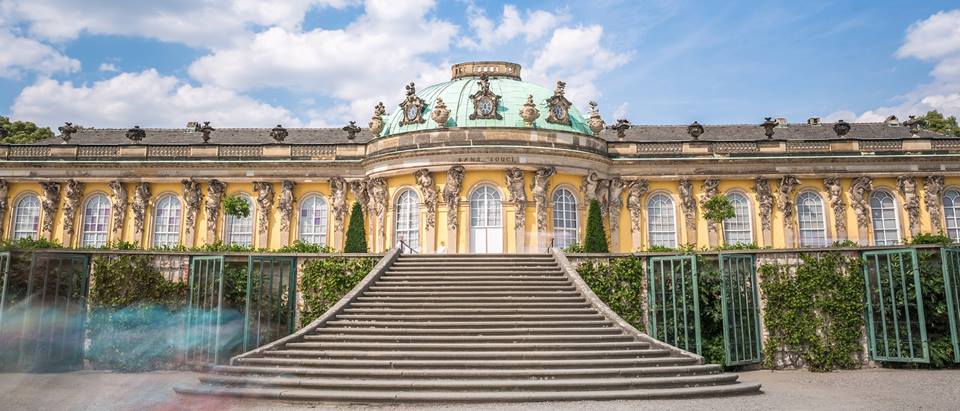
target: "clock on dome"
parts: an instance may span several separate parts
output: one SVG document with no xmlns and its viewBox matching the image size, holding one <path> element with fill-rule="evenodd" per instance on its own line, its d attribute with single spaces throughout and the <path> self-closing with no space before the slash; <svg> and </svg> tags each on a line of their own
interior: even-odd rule
<svg viewBox="0 0 960 411">
<path fill-rule="evenodd" d="M 499 120 L 503 118 L 497 110 L 501 96 L 494 93 L 490 90 L 490 83 L 489 79 L 486 75 L 482 75 L 477 83 L 481 89 L 469 97 L 474 103 L 474 112 L 468 117 L 472 120 L 481 119 L 495 119 Z"/>
</svg>

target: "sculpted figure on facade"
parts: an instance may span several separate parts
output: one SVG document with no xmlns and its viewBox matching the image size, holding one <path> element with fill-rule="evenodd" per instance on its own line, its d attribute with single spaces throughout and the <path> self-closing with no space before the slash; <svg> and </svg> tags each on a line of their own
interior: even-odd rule
<svg viewBox="0 0 960 411">
<path fill-rule="evenodd" d="M 9 189 L 9 186 L 6 180 L 0 179 L 0 222 L 4 221 L 5 214 L 8 208 L 8 202 L 7 198 Z M 0 237 L 4 236 L 3 235 L 3 225 L 4 224 L 0 223 Z"/>
<path fill-rule="evenodd" d="M 582 193 L 585 195 L 587 202 L 597 199 L 597 189 L 599 181 L 598 175 L 594 172 L 590 172 L 589 174 L 583 177 L 580 188 Z"/>
<path fill-rule="evenodd" d="M 914 177 L 910 176 L 900 176 L 897 181 L 897 186 L 904 199 L 904 208 L 907 212 L 909 225 L 911 233 L 918 233 L 920 221 L 920 202 Z"/>
<path fill-rule="evenodd" d="M 609 215 L 610 199 L 609 193 L 610 193 L 610 179 L 599 179 L 597 182 L 596 194 L 595 196 L 600 206 L 601 214 L 605 218 Z"/>
<path fill-rule="evenodd" d="M 367 191 L 367 187 L 368 179 L 364 178 L 362 179 L 357 179 L 349 181 L 349 187 L 351 192 L 353 192 L 355 199 L 355 201 L 359 203 L 365 214 L 369 214 L 369 208 Z"/>
<path fill-rule="evenodd" d="M 118 240 L 121 238 L 128 200 L 128 193 L 125 185 L 117 179 L 109 183 L 108 186 L 112 193 L 111 201 L 112 205 L 112 209 L 111 213 L 113 226 L 112 229 L 112 237 Z"/>
<path fill-rule="evenodd" d="M 697 224 L 696 221 L 696 201 L 694 198 L 692 184 L 688 178 L 682 178 L 679 183 L 679 187 L 681 202 L 681 207 L 683 210 L 685 223 L 688 229 L 696 229 Z"/>
<path fill-rule="evenodd" d="M 199 183 L 195 179 L 192 178 L 181 181 L 183 189 L 183 196 L 186 208 L 185 229 L 187 239 L 192 239 L 196 223 L 196 219 L 199 209 L 201 201 L 201 188 Z"/>
<path fill-rule="evenodd" d="M 334 221 L 334 227 L 337 232 L 344 232 L 344 224 L 348 210 L 346 201 L 347 189 L 347 181 L 341 177 L 331 177 L 329 181 L 331 192 L 331 199 Z M 366 187 L 363 192 L 367 192 Z"/>
<path fill-rule="evenodd" d="M 386 232 L 385 221 L 387 202 L 387 184 L 385 179 L 381 177 L 376 177 L 369 180 L 367 188 L 370 201 L 370 209 L 376 220 L 377 224 L 377 229 L 382 239 Z"/>
<path fill-rule="evenodd" d="M 631 218 L 631 224 L 633 232 L 641 232 L 642 227 L 641 222 L 641 217 L 643 208 L 643 204 L 642 200 L 649 188 L 648 181 L 645 179 L 640 179 L 632 181 L 628 183 L 627 194 L 627 207 L 630 212 Z"/>
<path fill-rule="evenodd" d="M 42 227 L 45 238 L 50 238 L 53 232 L 54 218 L 59 207 L 61 188 L 60 183 L 54 182 L 40 182 L 44 196 L 41 201 L 41 205 L 44 216 Z"/>
<path fill-rule="evenodd" d="M 710 200 L 719 194 L 719 186 L 720 182 L 718 178 L 712 177 L 705 180 L 700 195 L 700 203 L 701 209 Z M 707 221 L 708 230 L 717 231 L 718 227 L 717 223 L 713 221 Z"/>
<path fill-rule="evenodd" d="M 846 205 L 842 197 L 842 186 L 838 177 L 828 177 L 824 179 L 824 185 L 834 216 L 836 232 L 841 232 L 846 230 Z"/>
<path fill-rule="evenodd" d="M 944 177 L 941 175 L 930 175 L 925 178 L 924 183 L 924 202 L 929 216 L 931 220 L 934 232 L 939 232 L 943 231 L 943 226 L 941 220 L 941 198 L 944 188 Z"/>
<path fill-rule="evenodd" d="M 608 207 L 611 212 L 618 211 L 622 208 L 622 194 L 627 187 L 627 183 L 620 177 L 615 177 L 609 180 L 609 192 Z"/>
<path fill-rule="evenodd" d="M 438 203 L 438 191 L 433 177 L 429 169 L 418 169 L 414 174 L 417 183 L 424 197 L 424 203 L 426 210 L 426 229 L 434 228 L 436 224 L 436 214 Z"/>
<path fill-rule="evenodd" d="M 253 188 L 257 193 L 257 202 L 259 207 L 258 214 L 258 231 L 260 238 L 264 238 L 267 234 L 269 225 L 269 217 L 272 211 L 275 193 L 274 192 L 273 184 L 269 182 L 253 182 Z"/>
<path fill-rule="evenodd" d="M 74 234 L 76 210 L 80 207 L 80 202 L 83 196 L 84 188 L 84 184 L 70 178 L 66 183 L 66 187 L 64 191 L 65 202 L 63 208 L 63 228 L 65 237 L 69 238 Z"/>
<path fill-rule="evenodd" d="M 207 238 L 211 241 L 216 241 L 217 237 L 216 225 L 219 217 L 222 200 L 226 189 L 226 184 L 216 179 L 211 179 L 208 183 L 207 197 L 205 203 Z"/>
<path fill-rule="evenodd" d="M 794 216 L 794 200 L 793 195 L 800 183 L 800 181 L 794 176 L 788 175 L 781 177 L 778 188 L 777 197 L 777 204 L 782 214 L 787 227 L 792 229 L 796 223 Z"/>
<path fill-rule="evenodd" d="M 453 166 L 449 169 L 443 191 L 443 199 L 447 206 L 448 210 L 447 216 L 448 226 L 449 230 L 456 230 L 458 227 L 458 213 L 460 197 L 460 189 L 461 191 L 465 171 L 463 167 L 459 166 Z"/>
<path fill-rule="evenodd" d="M 294 192 L 295 182 L 288 180 L 283 180 L 281 183 L 281 190 L 277 206 L 280 213 L 279 227 L 281 232 L 285 233 L 289 232 L 290 226 L 290 222 L 292 214 L 294 202 Z"/>
<path fill-rule="evenodd" d="M 135 241 L 137 244 L 141 241 L 145 223 L 145 216 L 151 193 L 149 183 L 141 182 L 137 187 L 134 193 L 133 201 L 131 208 L 133 218 Z M 188 230 L 192 230 L 191 224 L 193 220 L 189 220 L 190 216 L 188 211 L 188 224 L 187 226 Z M 185 190 L 183 198 L 187 198 Z M 197 197 L 200 197 L 198 192 Z M 196 200 L 199 204 L 199 199 Z"/>
<path fill-rule="evenodd" d="M 758 206 L 761 225 L 762 230 L 770 231 L 772 228 L 772 212 L 774 203 L 774 199 L 771 192 L 768 179 L 766 177 L 758 176 L 755 179 L 753 190 L 756 195 Z"/>
<path fill-rule="evenodd" d="M 868 196 L 873 189 L 871 177 L 862 176 L 853 180 L 849 191 L 852 208 L 857 219 L 858 225 L 862 227 L 867 227 L 870 221 L 870 214 Z"/>
<path fill-rule="evenodd" d="M 541 167 L 537 169 L 534 179 L 531 185 L 531 191 L 534 198 L 536 209 L 537 230 L 541 231 L 547 231 L 547 208 L 548 202 L 549 180 L 556 172 L 556 168 L 552 166 L 549 167 Z"/>
<path fill-rule="evenodd" d="M 377 102 L 379 103 L 375 106 L 374 113 L 368 125 L 370 132 L 375 135 L 379 135 L 383 129 L 385 124 L 383 118 L 386 113 L 384 104 L 381 102 Z"/>
<path fill-rule="evenodd" d="M 510 201 L 514 203 L 516 207 L 515 214 L 515 228 L 521 228 L 525 226 L 525 212 L 526 204 L 525 181 L 524 173 L 521 169 L 514 167 L 506 170 L 506 183 L 510 197 Z"/>
</svg>

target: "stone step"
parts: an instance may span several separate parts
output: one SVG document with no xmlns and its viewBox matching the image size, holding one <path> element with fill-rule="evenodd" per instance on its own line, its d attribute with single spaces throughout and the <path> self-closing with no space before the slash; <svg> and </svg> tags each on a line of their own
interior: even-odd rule
<svg viewBox="0 0 960 411">
<path fill-rule="evenodd" d="M 460 350 L 450 351 L 376 351 L 342 350 L 291 349 L 263 351 L 265 357 L 309 358 L 314 359 L 366 359 L 423 360 L 443 360 L 453 362 L 478 359 L 501 360 L 513 359 L 550 361 L 559 360 L 585 359 L 646 358 L 664 357 L 669 355 L 670 351 L 663 349 L 645 349 L 550 351 L 464 351 Z"/>
<path fill-rule="evenodd" d="M 544 343 L 555 344 L 583 343 L 588 344 L 621 342 L 626 343 L 632 343 L 636 342 L 634 338 L 625 334 L 611 335 L 540 335 L 471 335 L 467 336 L 449 335 L 374 335 L 352 334 L 315 334 L 303 336 L 304 341 L 311 342 L 317 341 L 339 343 L 339 342 L 348 343 L 416 344 L 433 343 L 473 345 L 478 349 L 484 349 L 489 345 L 502 345 L 507 343 L 528 344 Z"/>
<path fill-rule="evenodd" d="M 418 303 L 402 302 L 353 302 L 347 307 L 360 308 L 372 308 L 395 309 L 403 308 L 418 309 L 451 309 L 455 308 L 464 309 L 475 309 L 492 308 L 505 309 L 564 308 L 584 308 L 593 309 L 591 305 L 586 300 L 579 302 L 519 302 L 515 301 L 507 302 L 480 302 L 476 303 L 464 302 L 434 302 L 436 301 Z"/>
<path fill-rule="evenodd" d="M 467 315 L 508 314 L 592 314 L 597 312 L 596 310 L 588 307 L 578 308 L 492 308 L 485 307 L 467 308 L 438 308 L 434 307 L 418 308 L 408 308 L 392 307 L 386 308 L 364 307 L 358 307 L 350 306 L 344 309 L 344 313 L 351 314 L 395 314 L 428 315 L 460 314 Z"/>
<path fill-rule="evenodd" d="M 313 332 L 317 334 L 356 334 L 379 335 L 454 335 L 467 336 L 474 335 L 478 336 L 501 335 L 523 336 L 528 335 L 557 335 L 561 336 L 572 335 L 623 335 L 623 330 L 616 327 L 593 327 L 587 328 L 569 327 L 540 327 L 535 324 L 527 327 L 478 328 L 474 327 L 464 328 L 389 328 L 371 326 L 363 327 L 358 326 L 350 327 L 328 325 Z"/>
<path fill-rule="evenodd" d="M 633 377 L 705 375 L 717 374 L 721 372 L 721 366 L 714 364 L 692 365 L 642 367 L 606 368 L 548 369 L 511 369 L 507 368 L 499 369 L 468 370 L 448 369 L 407 369 L 373 368 L 272 367 L 250 366 L 214 366 L 211 371 L 223 374 L 241 374 L 321 377 L 333 377 L 347 379 L 402 378 L 429 379 L 466 379 L 509 378 L 538 379 L 554 379 L 596 377 Z"/>
<path fill-rule="evenodd" d="M 543 342 L 528 343 L 520 342 L 505 342 L 497 343 L 485 342 L 481 344 L 471 339 L 464 339 L 458 342 L 431 343 L 417 342 L 359 342 L 355 341 L 343 342 L 316 342 L 312 341 L 291 343 L 284 344 L 287 349 L 348 350 L 383 351 L 395 350 L 400 351 L 487 351 L 533 351 L 537 350 L 550 351 L 581 350 L 625 350 L 632 349 L 641 350 L 650 348 L 650 343 L 635 341 L 611 342 L 575 342 L 571 343 Z"/>
<path fill-rule="evenodd" d="M 365 291 L 362 295 L 372 297 L 389 297 L 393 296 L 398 297 L 462 297 L 489 296 L 493 297 L 497 296 L 502 297 L 538 297 L 542 296 L 549 297 L 574 296 L 581 296 L 579 292 L 575 290 L 567 291 L 553 291 L 499 290 L 495 291 L 491 290 L 483 291 Z"/>
<path fill-rule="evenodd" d="M 403 303 L 415 304 L 428 303 L 499 303 L 510 304 L 514 303 L 518 304 L 529 303 L 585 303 L 586 299 L 581 296 L 560 296 L 556 297 L 534 296 L 378 296 L 359 295 L 356 300 L 360 302 Z"/>
<path fill-rule="evenodd" d="M 379 281 L 570 281 L 565 276 L 554 274 L 521 273 L 509 275 L 438 275 L 434 273 L 416 274 L 405 273 L 403 274 L 393 274 L 385 273 L 385 276 L 380 277 Z"/>
<path fill-rule="evenodd" d="M 496 286 L 502 288 L 510 288 L 526 286 L 574 286 L 571 282 L 562 278 L 554 279 L 512 280 L 495 281 L 491 280 L 423 280 L 396 279 L 381 279 L 375 283 L 376 286 L 387 287 L 420 287 L 443 286 Z"/>
<path fill-rule="evenodd" d="M 602 359 L 463 359 L 456 360 L 434 359 L 399 360 L 395 359 L 324 359 L 302 358 L 262 357 L 247 357 L 235 359 L 238 364 L 249 365 L 266 365 L 282 367 L 289 366 L 318 367 L 331 367 L 406 368 L 482 369 L 511 368 L 610 368 L 633 367 L 657 367 L 671 365 L 693 365 L 697 363 L 696 359 L 689 357 L 610 358 Z"/>
<path fill-rule="evenodd" d="M 443 264 L 432 265 L 415 264 L 411 265 L 393 265 L 388 269 L 387 273 L 410 272 L 418 272 L 422 271 L 433 272 L 448 272 L 452 273 L 471 272 L 493 273 L 534 272 L 540 272 L 559 273 L 559 267 L 555 265 L 491 265 L 487 264 L 465 265 Z"/>
<path fill-rule="evenodd" d="M 325 323 L 330 326 L 396 328 L 405 329 L 424 328 L 437 330 L 442 329 L 478 328 L 522 328 L 534 326 L 540 328 L 549 328 L 553 327 L 562 328 L 570 327 L 585 328 L 595 328 L 612 327 L 613 323 L 607 320 L 547 321 L 531 320 L 513 321 L 509 320 L 499 321 L 396 321 L 332 320 Z"/>
<path fill-rule="evenodd" d="M 439 286 L 419 285 L 414 284 L 397 286 L 375 284 L 369 287 L 369 291 L 380 292 L 401 292 L 405 291 L 418 292 L 443 291 L 493 291 L 504 292 L 505 286 L 470 285 L 460 285 L 452 284 Z M 512 286 L 508 288 L 510 292 L 521 291 L 575 291 L 574 285 L 524 285 L 522 286 Z"/>
<path fill-rule="evenodd" d="M 342 320 L 397 322 L 449 322 L 453 321 L 462 322 L 486 322 L 490 323 L 499 322 L 516 322 L 549 321 L 557 322 L 564 321 L 575 322 L 579 321 L 592 320 L 601 321 L 605 319 L 600 313 L 580 314 L 495 314 L 473 315 L 464 314 L 442 315 L 420 314 L 405 314 L 399 315 L 383 313 L 365 314 L 340 314 L 335 317 Z"/>
</svg>

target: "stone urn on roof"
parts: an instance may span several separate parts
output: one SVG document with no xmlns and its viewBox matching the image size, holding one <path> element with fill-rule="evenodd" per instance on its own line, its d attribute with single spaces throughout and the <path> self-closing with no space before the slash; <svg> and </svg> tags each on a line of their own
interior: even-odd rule
<svg viewBox="0 0 960 411">
<path fill-rule="evenodd" d="M 533 95 L 528 95 L 526 103 L 521 107 L 519 112 L 520 116 L 523 120 L 525 125 L 529 127 L 534 125 L 535 120 L 540 116 L 539 110 L 537 109 L 533 99 Z"/>
</svg>

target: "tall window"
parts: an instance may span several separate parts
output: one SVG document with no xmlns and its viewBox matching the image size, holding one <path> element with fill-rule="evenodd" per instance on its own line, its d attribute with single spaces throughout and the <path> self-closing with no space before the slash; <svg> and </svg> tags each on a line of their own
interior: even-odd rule
<svg viewBox="0 0 960 411">
<path fill-rule="evenodd" d="M 799 194 L 797 198 L 797 214 L 799 233 L 799 245 L 802 247 L 823 247 L 828 245 L 827 240 L 825 216 L 823 204 L 822 200 L 818 194 L 808 191 L 804 191 Z"/>
<path fill-rule="evenodd" d="M 648 201 L 647 213 L 648 219 L 648 230 L 651 246 L 660 246 L 664 247 L 675 248 L 677 244 L 676 233 L 676 227 L 675 208 L 673 200 L 666 194 L 659 193 L 652 196 Z"/>
<path fill-rule="evenodd" d="M 110 203 L 106 196 L 102 194 L 96 194 L 87 200 L 84 207 L 81 243 L 81 247 L 103 247 L 107 242 L 110 211 Z"/>
<path fill-rule="evenodd" d="M 558 248 L 563 248 L 578 243 L 578 231 L 577 205 L 576 198 L 569 190 L 561 188 L 555 191 L 553 197 L 553 217 L 554 239 L 554 246 Z"/>
<path fill-rule="evenodd" d="M 179 240 L 181 220 L 181 202 L 173 195 L 165 195 L 157 201 L 154 212 L 154 230 L 153 245 L 156 247 L 174 247 L 179 245 Z"/>
<path fill-rule="evenodd" d="M 877 190 L 872 193 L 870 200 L 875 245 L 893 245 L 900 243 L 900 237 L 898 220 L 896 202 L 892 194 L 885 190 Z"/>
<path fill-rule="evenodd" d="M 734 216 L 723 221 L 724 239 L 725 243 L 729 245 L 744 244 L 753 244 L 753 239 L 752 226 L 748 199 L 742 193 L 731 193 L 726 196 L 735 211 Z"/>
<path fill-rule="evenodd" d="M 956 189 L 949 189 L 944 192 L 943 198 L 944 216 L 946 223 L 946 233 L 952 240 L 956 241 L 960 240 L 960 192 Z"/>
<path fill-rule="evenodd" d="M 327 232 L 328 210 L 326 201 L 321 196 L 315 195 L 311 195 L 301 201 L 299 220 L 299 240 L 305 243 L 323 245 L 327 245 Z"/>
<path fill-rule="evenodd" d="M 471 216 L 471 227 L 483 228 L 488 227 L 502 227 L 501 214 L 502 214 L 500 196 L 492 186 L 483 186 L 474 191 L 470 198 Z"/>
<path fill-rule="evenodd" d="M 225 230 L 224 239 L 227 244 L 231 244 L 249 247 L 253 246 L 253 220 L 256 213 L 255 206 L 251 198 L 244 194 L 239 197 L 248 204 L 251 213 L 246 217 L 240 218 L 230 215 L 225 216 Z"/>
<path fill-rule="evenodd" d="M 14 209 L 12 234 L 14 240 L 28 238 L 36 240 L 39 234 L 40 208 L 40 203 L 39 199 L 36 195 L 30 194 L 21 198 L 17 203 Z"/>
<path fill-rule="evenodd" d="M 397 242 L 402 241 L 410 248 L 414 251 L 419 251 L 419 201 L 418 196 L 415 191 L 411 189 L 407 189 L 402 192 L 397 199 L 396 206 L 396 222 L 395 231 Z"/>
</svg>

